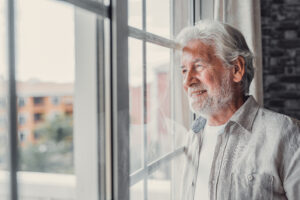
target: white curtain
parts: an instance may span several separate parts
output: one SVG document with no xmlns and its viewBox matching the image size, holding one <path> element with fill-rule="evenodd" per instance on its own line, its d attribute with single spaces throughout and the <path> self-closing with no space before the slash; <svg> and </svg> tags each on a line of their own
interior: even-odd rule
<svg viewBox="0 0 300 200">
<path fill-rule="evenodd" d="M 261 27 L 260 4 L 260 0 L 214 0 L 214 19 L 227 23 L 238 29 L 242 32 L 246 39 L 247 43 L 255 56 L 255 60 L 254 64 L 255 70 L 255 75 L 250 87 L 250 94 L 252 94 L 259 103 L 261 105 L 263 105 L 263 97 L 262 66 L 262 57 L 261 34 Z"/>
</svg>

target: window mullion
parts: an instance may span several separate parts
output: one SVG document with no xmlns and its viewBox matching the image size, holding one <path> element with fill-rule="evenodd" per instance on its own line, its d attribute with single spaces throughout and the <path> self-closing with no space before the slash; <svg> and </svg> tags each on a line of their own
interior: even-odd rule
<svg viewBox="0 0 300 200">
<path fill-rule="evenodd" d="M 113 199 L 118 199 L 129 200 L 129 185 L 130 181 L 129 176 L 129 107 L 129 96 L 128 63 L 128 18 L 127 13 L 128 1 L 126 0 L 118 1 L 120 0 L 112 0 L 111 3 L 111 52 L 111 79 L 112 83 L 111 100 L 112 141 L 112 168 L 113 166 L 112 179 Z"/>
<path fill-rule="evenodd" d="M 171 116 L 171 120 L 175 121 L 175 106 L 174 99 L 175 101 L 174 88 L 174 84 L 175 78 L 174 67 L 171 67 L 176 63 L 174 62 L 175 56 L 174 58 L 175 52 L 174 48 L 173 50 L 172 48 L 170 51 L 170 64 L 171 68 L 170 73 L 171 71 L 169 83 L 170 87 L 170 102 L 171 100 L 170 106 Z M 173 1 L 175 0 L 170 0 L 170 9 L 171 9 L 170 13 L 171 17 L 170 16 L 171 32 L 171 36 L 173 39 L 175 32 L 175 5 L 177 3 Z M 175 173 L 175 164 L 174 159 L 172 159 L 171 164 L 171 200 L 174 200 L 175 198 L 175 182 L 174 182 L 176 174 Z M 176 150 L 175 149 L 175 123 L 172 123 L 171 128 L 171 133 L 172 137 L 171 146 L 172 151 Z"/>
<path fill-rule="evenodd" d="M 111 13 L 110 12 L 110 8 L 102 3 L 100 2 L 93 1 L 87 0 L 58 0 L 56 1 L 61 1 L 69 3 L 79 8 L 81 8 L 89 11 L 93 13 L 101 16 L 106 18 L 110 18 Z"/>
<path fill-rule="evenodd" d="M 162 166 L 168 162 L 181 155 L 184 151 L 184 147 L 179 147 L 171 152 L 166 154 L 160 158 L 148 164 L 147 165 L 147 166 L 133 173 L 130 177 L 131 177 L 130 186 L 132 186 L 144 178 L 150 175 Z"/>
<path fill-rule="evenodd" d="M 107 51 L 105 48 L 105 35 L 104 30 L 105 32 L 104 20 L 99 20 L 99 17 L 97 20 L 96 38 L 97 48 L 96 54 L 97 53 L 97 77 L 96 79 L 97 83 L 97 113 L 98 127 L 97 125 L 98 135 L 97 142 L 98 148 L 98 160 L 99 158 L 98 167 L 98 180 L 99 188 L 98 195 L 101 200 L 107 199 L 107 195 L 106 193 L 107 189 L 106 182 L 107 184 L 106 175 L 106 166 L 105 164 L 107 159 L 106 154 L 107 145 L 106 144 L 106 119 L 105 117 L 107 114 L 105 109 L 107 104 L 105 97 L 107 93 L 106 88 L 105 76 L 106 72 L 105 63 L 106 62 L 105 51 Z"/>
<path fill-rule="evenodd" d="M 147 111 L 148 113 L 147 106 L 147 56 L 146 41 L 142 39 L 142 49 L 143 53 L 142 53 L 143 73 L 143 147 L 144 145 L 143 152 L 143 168 L 145 173 L 144 174 L 144 182 L 143 187 L 144 193 L 144 200 L 147 200 L 148 196 L 148 171 L 147 167 L 148 159 L 148 154 L 147 127 Z M 146 31 L 146 0 L 142 0 L 142 28 L 145 33 Z"/>
<path fill-rule="evenodd" d="M 10 184 L 10 200 L 17 200 L 18 198 L 17 176 L 18 162 L 18 158 L 17 135 L 17 112 L 16 91 L 15 68 L 15 16 L 14 11 L 15 7 L 15 0 L 7 0 L 7 12 L 8 40 L 8 46 L 7 44 L 8 52 L 8 79 L 9 77 L 8 84 L 8 99 L 7 99 L 9 106 L 8 118 L 9 122 L 8 132 L 9 134 L 9 162 Z"/>
<path fill-rule="evenodd" d="M 169 48 L 178 49 L 179 47 L 179 46 L 175 41 L 168 39 L 165 38 L 151 33 L 144 31 L 146 30 L 141 30 L 133 27 L 129 27 L 129 36 L 137 39 L 144 40 L 151 43 L 156 44 L 160 46 L 166 47 Z"/>
</svg>

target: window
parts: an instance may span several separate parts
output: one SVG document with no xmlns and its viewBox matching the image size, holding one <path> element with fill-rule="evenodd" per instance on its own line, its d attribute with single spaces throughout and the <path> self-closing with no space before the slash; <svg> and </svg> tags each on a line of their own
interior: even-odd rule
<svg viewBox="0 0 300 200">
<path fill-rule="evenodd" d="M 21 130 L 23 131 L 19 131 L 18 136 L 19 134 L 19 140 L 21 143 L 26 141 L 28 132 L 27 130 Z"/>
<path fill-rule="evenodd" d="M 19 125 L 24 125 L 26 122 L 26 115 L 24 114 L 19 114 L 18 121 Z"/>
<path fill-rule="evenodd" d="M 172 0 L 168 1 L 150 0 L 62 0 L 6 0 L 10 6 L 7 12 L 9 17 L 0 16 L 7 25 L 8 39 L 9 45 L 2 47 L 0 54 L 7 52 L 8 66 L 1 63 L 0 69 L 10 70 L 9 78 L 4 76 L 3 86 L 10 90 L 9 104 L 19 105 L 16 111 L 11 105 L 3 114 L 10 116 L 8 121 L 10 129 L 4 131 L 3 138 L 10 137 L 9 147 L 2 145 L 0 151 L 0 170 L 5 170 L 9 166 L 12 200 L 44 200 L 48 199 L 75 200 L 86 199 L 90 200 L 125 199 L 177 199 L 177 188 L 176 163 L 183 151 L 180 139 L 188 123 L 189 112 L 180 88 L 179 73 L 174 66 L 180 66 L 175 56 L 177 45 L 173 39 L 181 28 L 193 22 L 195 0 Z M 3 161 L 8 147 L 12 153 L 9 157 L 10 165 Z M 7 97 L 7 92 L 0 91 L 0 99 Z M 17 149 L 19 156 L 19 166 L 16 165 Z M 22 116 L 22 112 L 27 112 L 26 121 Z M 17 126 L 17 120 L 25 127 Z M 17 144 L 18 133 L 20 142 Z"/>
<path fill-rule="evenodd" d="M 35 122 L 39 122 L 43 120 L 43 113 L 34 113 L 34 120 Z"/>
<path fill-rule="evenodd" d="M 33 97 L 33 101 L 34 105 L 43 105 L 44 101 L 44 97 Z"/>
<path fill-rule="evenodd" d="M 55 96 L 51 98 L 52 104 L 54 105 L 58 105 L 60 102 L 60 98 L 56 96 Z"/>
<path fill-rule="evenodd" d="M 34 130 L 33 135 L 34 139 L 36 140 L 40 138 L 39 135 L 38 131 Z"/>
<path fill-rule="evenodd" d="M 107 96 L 101 93 L 105 90 L 99 87 L 107 87 L 104 81 L 105 66 L 109 61 L 109 51 L 106 47 L 109 43 L 109 39 L 106 39 L 110 26 L 109 20 L 105 21 L 101 14 L 107 17 L 108 7 L 99 2 L 93 1 L 74 1 L 75 5 L 63 1 L 49 0 L 16 0 L 16 52 L 16 67 L 17 97 L 24 95 L 33 101 L 21 109 L 29 114 L 26 127 L 19 127 L 19 160 L 18 183 L 19 199 L 40 200 L 54 199 L 69 200 L 81 199 L 98 200 L 100 194 L 105 197 L 103 192 L 99 193 L 99 169 L 105 168 L 106 161 L 104 156 L 98 154 L 100 146 L 98 142 L 101 134 L 105 134 L 104 119 L 99 117 L 101 99 Z M 25 135 L 22 128 L 26 128 L 29 132 Z M 105 183 L 101 183 L 103 190 L 105 190 Z M 98 9 L 103 7 L 103 13 Z M 33 178 L 37 181 L 32 183 Z"/>
<path fill-rule="evenodd" d="M 173 66 L 180 66 L 175 56 L 176 52 L 176 44 L 174 39 L 178 32 L 184 27 L 192 23 L 191 13 L 194 7 L 191 0 L 188 4 L 187 1 L 129 0 L 129 7 L 129 57 L 129 104 L 130 126 L 130 199 L 175 199 L 179 198 L 179 192 L 180 180 L 177 171 L 178 170 L 176 163 L 181 158 L 182 152 L 182 145 L 179 141 L 183 137 L 187 124 L 182 123 L 182 116 L 188 116 L 188 109 L 181 99 L 182 93 L 179 71 Z"/>
<path fill-rule="evenodd" d="M 26 101 L 24 97 L 19 97 L 18 100 L 18 106 L 20 107 L 24 107 L 26 105 Z"/>
</svg>

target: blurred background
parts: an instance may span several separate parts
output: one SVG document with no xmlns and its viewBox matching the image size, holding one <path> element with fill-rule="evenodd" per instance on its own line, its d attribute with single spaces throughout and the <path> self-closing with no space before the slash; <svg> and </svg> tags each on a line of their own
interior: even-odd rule
<svg viewBox="0 0 300 200">
<path fill-rule="evenodd" d="M 181 86 L 179 54 L 175 38 L 181 29 L 195 23 L 201 19 L 214 19 L 229 23 L 241 30 L 256 57 L 255 65 L 256 75 L 251 87 L 251 92 L 260 104 L 272 110 L 300 119 L 300 2 L 296 0 L 256 0 L 252 2 L 232 0 L 225 1 L 217 0 L 129 0 L 121 3 L 117 1 L 75 0 L 0 0 L 0 200 L 56 200 L 153 199 L 157 200 L 178 199 L 179 195 L 183 138 L 195 116 L 189 111 L 187 100 Z M 16 106 L 16 112 L 12 108 L 12 104 Z"/>
</svg>

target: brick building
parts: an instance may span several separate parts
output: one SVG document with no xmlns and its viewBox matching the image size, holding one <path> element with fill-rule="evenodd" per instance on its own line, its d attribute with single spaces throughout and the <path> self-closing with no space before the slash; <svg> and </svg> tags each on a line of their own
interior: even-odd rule
<svg viewBox="0 0 300 200">
<path fill-rule="evenodd" d="M 300 40 L 300 0 L 261 0 L 262 33 L 263 60 L 264 100 L 264 105 L 272 110 L 289 115 L 300 120 Z"/>
<path fill-rule="evenodd" d="M 18 96 L 17 100 L 18 108 L 18 128 L 19 140 L 21 144 L 28 142 L 34 142 L 35 138 L 35 129 L 47 118 L 52 118 L 59 114 L 72 115 L 73 113 L 73 84 L 69 83 L 63 84 L 56 83 L 36 82 L 20 82 L 17 87 L 18 93 L 17 91 Z"/>
</svg>

